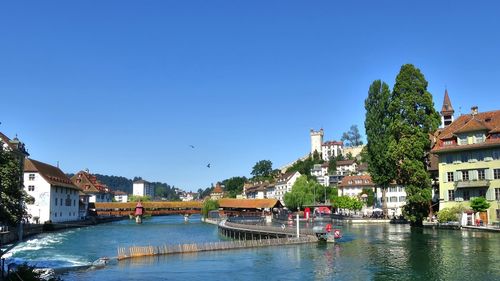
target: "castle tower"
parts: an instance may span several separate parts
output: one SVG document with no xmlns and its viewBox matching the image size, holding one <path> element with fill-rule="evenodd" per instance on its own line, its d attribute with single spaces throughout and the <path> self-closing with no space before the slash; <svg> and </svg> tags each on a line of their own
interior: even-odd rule
<svg viewBox="0 0 500 281">
<path fill-rule="evenodd" d="M 447 89 L 446 88 L 445 92 L 443 104 L 441 112 L 440 111 L 441 115 L 442 126 L 443 128 L 447 126 L 453 122 L 454 120 L 454 110 L 452 107 L 450 99 L 448 95 Z"/>
<path fill-rule="evenodd" d="M 322 155 L 322 148 L 324 132 L 322 128 L 318 131 L 314 131 L 313 129 L 310 130 L 311 146 L 311 154 L 313 154 L 315 150 L 316 151 L 320 154 L 318 155 Z"/>
</svg>

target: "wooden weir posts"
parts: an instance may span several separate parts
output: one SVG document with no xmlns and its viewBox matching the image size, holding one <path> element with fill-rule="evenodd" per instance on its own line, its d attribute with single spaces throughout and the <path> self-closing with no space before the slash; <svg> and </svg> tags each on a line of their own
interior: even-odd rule
<svg viewBox="0 0 500 281">
<path fill-rule="evenodd" d="M 196 243 L 188 244 L 167 245 L 159 246 L 135 246 L 127 248 L 123 247 L 118 248 L 118 260 L 128 259 L 138 257 L 162 255 L 186 253 L 223 250 L 239 249 L 248 248 L 269 246 L 286 245 L 309 243 L 316 242 L 317 238 L 313 236 L 305 236 L 298 238 L 292 237 L 256 240 L 246 240 L 234 241 L 216 242 Z"/>
</svg>

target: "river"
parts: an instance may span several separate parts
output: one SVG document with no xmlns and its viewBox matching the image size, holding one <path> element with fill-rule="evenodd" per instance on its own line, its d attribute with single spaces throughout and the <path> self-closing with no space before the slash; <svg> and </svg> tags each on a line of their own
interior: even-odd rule
<svg viewBox="0 0 500 281">
<path fill-rule="evenodd" d="M 311 244 L 175 255 L 112 262 L 103 268 L 88 267 L 99 257 L 116 257 L 118 247 L 217 241 L 226 239 L 219 236 L 216 226 L 202 223 L 196 215 L 187 224 L 180 215 L 148 218 L 141 226 L 128 220 L 52 233 L 41 234 L 17 245 L 8 256 L 7 262 L 21 263 L 27 261 L 36 266 L 56 268 L 63 280 L 254 280 L 466 280 L 500 280 L 500 234 L 496 233 L 451 230 L 413 229 L 406 225 L 342 225 L 343 238 L 335 244 Z"/>
</svg>

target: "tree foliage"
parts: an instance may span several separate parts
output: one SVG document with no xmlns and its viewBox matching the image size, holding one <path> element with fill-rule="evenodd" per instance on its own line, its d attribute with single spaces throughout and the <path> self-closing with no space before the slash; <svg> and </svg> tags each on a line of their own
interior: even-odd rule
<svg viewBox="0 0 500 281">
<path fill-rule="evenodd" d="M 225 191 L 227 195 L 227 197 L 234 198 L 239 194 L 243 193 L 243 188 L 244 184 L 247 180 L 247 178 L 245 177 L 233 177 L 222 181 L 222 183 L 225 187 Z"/>
<path fill-rule="evenodd" d="M 303 209 L 303 206 L 311 204 L 314 202 L 314 188 L 317 183 L 308 179 L 304 174 L 297 179 L 292 188 L 291 192 L 285 193 L 284 197 L 284 201 L 287 208 L 291 210 L 297 210 L 298 208 Z"/>
<path fill-rule="evenodd" d="M 445 208 L 441 210 L 437 213 L 437 218 L 440 223 L 456 221 L 459 221 L 460 217 L 459 215 L 463 212 L 465 208 L 461 205 L 457 205 L 459 206 L 456 206 Z"/>
<path fill-rule="evenodd" d="M 341 141 L 343 141 L 345 146 L 358 146 L 363 144 L 363 142 L 361 138 L 361 135 L 357 126 L 358 125 L 352 125 L 348 131 L 343 133 L 342 138 L 341 136 Z"/>
<path fill-rule="evenodd" d="M 347 196 L 338 196 L 332 202 L 332 206 L 336 208 L 351 210 L 355 211 L 357 210 L 361 210 L 363 206 L 363 203 L 358 199 L 353 197 Z"/>
<path fill-rule="evenodd" d="M 263 180 L 270 179 L 273 177 L 273 173 L 272 162 L 269 160 L 260 160 L 253 166 L 251 174 L 254 176 L 252 180 Z"/>
<path fill-rule="evenodd" d="M 128 197 L 128 201 L 131 202 L 146 202 L 151 201 L 151 197 L 149 196 L 130 195 Z"/>
<path fill-rule="evenodd" d="M 390 130 L 390 118 L 387 113 L 390 102 L 390 90 L 388 85 L 380 80 L 376 80 L 370 86 L 367 99 L 365 101 L 365 108 L 366 112 L 365 119 L 365 128 L 367 140 L 367 145 L 361 157 L 368 162 L 368 170 L 374 183 L 376 188 L 378 187 L 382 188 L 382 199 L 384 215 L 387 216 L 387 207 L 386 192 L 389 185 L 395 180 L 396 166 L 389 152 L 388 146 L 391 142 L 392 136 Z"/>
<path fill-rule="evenodd" d="M 311 174 L 311 170 L 315 164 L 322 164 L 325 162 L 320 158 L 314 158 L 311 154 L 309 157 L 304 160 L 299 160 L 292 165 L 292 166 L 287 169 L 286 173 L 298 171 L 301 175 L 305 175 L 306 176 L 311 180 L 314 178 Z"/>
<path fill-rule="evenodd" d="M 17 157 L 12 152 L 3 150 L 1 140 L 0 142 L 0 224 L 3 223 L 10 225 L 14 225 L 20 221 L 23 218 L 27 217 L 27 213 L 23 203 L 28 198 L 27 194 L 21 186 L 21 181 L 23 174 L 21 166 Z"/>
<path fill-rule="evenodd" d="M 367 195 L 366 200 L 366 205 L 369 206 L 374 206 L 375 200 L 375 195 L 374 191 L 370 188 L 363 188 L 361 193 L 360 195 L 366 194 Z"/>
<path fill-rule="evenodd" d="M 472 199 L 470 203 L 470 207 L 476 212 L 484 212 L 490 207 L 490 203 L 483 197 L 477 197 L 473 199 Z"/>
<path fill-rule="evenodd" d="M 408 63 L 402 66 L 390 97 L 390 101 L 387 113 L 390 119 L 389 130 L 391 135 L 388 145 L 389 155 L 396 167 L 396 182 L 406 187 L 407 197 L 406 204 L 403 210 L 412 225 L 421 225 L 424 218 L 428 215 L 431 198 L 431 183 L 426 168 L 427 159 L 430 149 L 430 143 L 429 134 L 436 130 L 440 121 L 439 115 L 434 108 L 432 96 L 427 90 L 428 84 L 420 70 Z"/>
<path fill-rule="evenodd" d="M 208 217 L 208 215 L 209 211 L 216 210 L 220 209 L 219 208 L 219 204 L 217 200 L 214 200 L 208 199 L 204 201 L 203 204 L 201 212 L 204 218 Z"/>
</svg>

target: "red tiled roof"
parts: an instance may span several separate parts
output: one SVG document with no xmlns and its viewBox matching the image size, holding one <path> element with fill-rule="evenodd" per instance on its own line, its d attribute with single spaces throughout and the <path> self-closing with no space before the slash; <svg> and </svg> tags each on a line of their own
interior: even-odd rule
<svg viewBox="0 0 500 281">
<path fill-rule="evenodd" d="M 259 209 L 270 208 L 281 207 L 280 201 L 276 199 L 240 199 L 224 198 L 219 200 L 219 208 L 230 208 L 253 209 Z"/>
<path fill-rule="evenodd" d="M 446 127 L 435 132 L 437 140 L 432 149 L 432 152 L 438 153 L 443 151 L 458 150 L 473 148 L 492 146 L 495 146 L 500 143 L 500 139 L 496 138 L 488 138 L 482 143 L 477 144 L 444 146 L 444 140 L 452 140 L 456 139 L 456 134 L 477 131 L 486 131 L 490 134 L 499 132 L 500 124 L 500 110 L 478 113 L 474 115 L 470 114 L 460 116 L 456 120 Z"/>
<path fill-rule="evenodd" d="M 355 160 L 339 160 L 341 161 L 337 161 L 336 164 L 338 166 L 348 166 L 353 164 L 354 162 L 355 164 Z"/>
<path fill-rule="evenodd" d="M 106 193 L 110 192 L 109 188 L 104 184 L 103 184 L 97 180 L 97 177 L 89 173 L 84 171 L 80 171 L 70 179 L 77 186 L 83 190 L 83 192 L 88 193 Z"/>
<path fill-rule="evenodd" d="M 335 145 L 343 146 L 343 142 L 341 141 L 327 141 L 323 143 L 322 146 L 326 146 Z"/>
<path fill-rule="evenodd" d="M 25 160 L 24 168 L 24 172 L 28 173 L 32 172 L 35 173 L 39 173 L 50 185 L 65 187 L 73 189 L 80 190 L 77 186 L 73 184 L 69 178 L 58 168 L 45 163 L 34 160 L 29 158 Z"/>
</svg>

